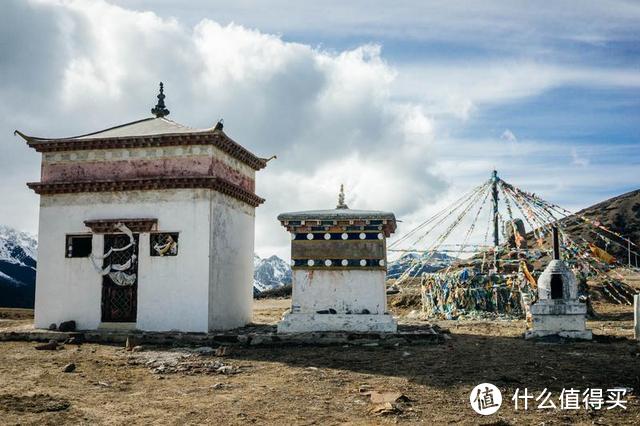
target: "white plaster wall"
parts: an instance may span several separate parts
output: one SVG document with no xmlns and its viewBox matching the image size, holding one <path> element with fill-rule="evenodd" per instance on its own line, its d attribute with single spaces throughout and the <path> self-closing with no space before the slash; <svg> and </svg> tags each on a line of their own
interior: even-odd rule
<svg viewBox="0 0 640 426">
<path fill-rule="evenodd" d="M 36 288 L 35 327 L 46 327 L 53 322 L 75 320 L 80 329 L 96 329 L 101 321 L 101 289 L 102 277 L 94 270 L 89 258 L 65 259 L 65 234 L 89 232 L 82 222 L 89 219 L 100 219 L 149 217 L 158 219 L 159 230 L 180 232 L 178 256 L 150 258 L 148 234 L 142 234 L 140 238 L 137 327 L 146 330 L 161 330 L 206 331 L 208 327 L 209 239 L 209 220 L 211 197 L 215 192 L 204 189 L 182 189 L 178 190 L 138 191 L 111 193 L 50 195 L 41 196 L 39 235 L 39 250 Z M 103 236 L 96 236 L 94 240 L 94 253 L 103 254 Z"/>
<path fill-rule="evenodd" d="M 46 328 L 52 323 L 58 324 L 63 321 L 75 320 L 80 329 L 95 329 L 100 325 L 102 277 L 96 272 L 88 258 L 65 258 L 66 234 L 81 234 L 87 231 L 82 221 L 70 221 L 68 216 L 55 213 L 53 209 L 41 205 L 38 240 L 38 261 L 36 273 L 35 315 L 34 323 L 36 328 Z M 102 252 L 103 244 L 103 236 L 94 236 L 93 247 L 96 252 Z"/>
<path fill-rule="evenodd" d="M 334 309 L 339 313 L 361 313 L 365 308 L 372 314 L 382 314 L 386 312 L 386 305 L 385 270 L 330 270 L 326 271 L 299 269 L 293 271 L 292 312 L 314 313 L 320 310 Z"/>
<path fill-rule="evenodd" d="M 209 303 L 209 330 L 216 330 L 229 329 L 244 325 L 252 320 L 253 292 L 253 269 L 255 218 L 255 209 L 233 198 L 214 192 L 212 196 L 211 209 L 211 245 Z"/>
<path fill-rule="evenodd" d="M 137 327 L 144 330 L 159 331 L 175 330 L 186 331 L 207 332 L 208 308 L 207 304 L 209 273 L 208 257 L 209 243 L 209 202 L 212 190 L 193 190 L 192 199 L 171 206 L 163 205 L 160 209 L 156 204 L 156 210 L 167 210 L 158 215 L 159 231 L 179 232 L 178 256 L 150 257 L 149 234 L 142 234 L 140 244 Z"/>
</svg>

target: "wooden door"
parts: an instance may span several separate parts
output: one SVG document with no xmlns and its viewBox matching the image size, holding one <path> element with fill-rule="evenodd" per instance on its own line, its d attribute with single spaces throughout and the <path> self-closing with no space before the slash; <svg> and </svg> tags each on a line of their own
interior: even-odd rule
<svg viewBox="0 0 640 426">
<path fill-rule="evenodd" d="M 135 244 L 126 250 L 113 252 L 104 260 L 103 269 L 110 265 L 122 265 L 131 260 L 131 266 L 125 270 L 121 271 L 120 277 L 114 275 L 115 270 L 103 276 L 102 291 L 102 322 L 135 322 L 137 314 L 137 304 L 138 264 L 137 260 L 138 252 L 138 234 L 134 234 L 134 238 Z M 129 236 L 125 234 L 106 234 L 104 238 L 104 250 L 106 255 L 111 248 L 121 248 L 125 247 L 131 243 Z M 124 276 L 133 281 L 130 285 L 122 285 L 122 277 Z"/>
</svg>

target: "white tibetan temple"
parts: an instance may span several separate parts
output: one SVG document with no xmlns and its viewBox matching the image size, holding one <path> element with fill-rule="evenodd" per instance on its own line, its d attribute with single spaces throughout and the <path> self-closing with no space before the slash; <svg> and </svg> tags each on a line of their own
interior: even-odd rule
<svg viewBox="0 0 640 426">
<path fill-rule="evenodd" d="M 254 240 L 254 210 L 264 200 L 255 194 L 255 172 L 265 167 L 266 162 L 235 142 L 224 133 L 221 122 L 211 129 L 193 129 L 169 120 L 161 84 L 157 106 L 151 111 L 155 116 L 82 136 L 51 139 L 29 136 L 17 131 L 29 146 L 42 154 L 41 180 L 27 185 L 40 196 L 39 240 L 35 309 L 35 326 L 40 328 L 73 319 L 79 329 L 136 329 L 154 331 L 173 330 L 199 332 L 239 327 L 252 319 L 252 287 Z"/>
</svg>

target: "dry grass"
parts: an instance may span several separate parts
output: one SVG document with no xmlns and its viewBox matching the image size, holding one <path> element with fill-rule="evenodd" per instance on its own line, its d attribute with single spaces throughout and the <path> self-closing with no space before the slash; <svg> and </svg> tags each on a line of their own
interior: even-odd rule
<svg viewBox="0 0 640 426">
<path fill-rule="evenodd" d="M 627 410 L 578 411 L 515 411 L 509 398 L 517 387 L 539 392 L 546 387 L 558 395 L 562 387 L 576 388 L 624 386 L 634 388 L 634 396 L 640 388 L 640 359 L 637 355 L 638 346 L 628 339 L 632 334 L 632 315 L 630 306 L 595 304 L 601 319 L 588 323 L 597 335 L 608 336 L 606 343 L 586 342 L 555 344 L 525 341 L 520 336 L 526 327 L 523 321 L 439 321 L 438 325 L 451 329 L 451 338 L 441 345 L 384 347 L 326 347 L 230 348 L 224 358 L 211 357 L 233 367 L 237 374 L 204 374 L 196 372 L 157 374 L 120 347 L 88 344 L 77 346 L 67 345 L 59 351 L 35 351 L 33 343 L 17 342 L 0 343 L 0 418 L 2 424 L 56 424 L 71 423 L 112 424 L 248 424 L 335 424 L 440 423 L 565 424 L 640 424 L 640 404 L 635 396 L 630 399 Z M 485 381 L 496 384 L 506 395 L 503 406 L 496 415 L 483 419 L 471 410 L 468 400 L 469 392 L 475 385 Z M 402 404 L 398 413 L 380 416 L 370 413 L 371 402 L 358 391 L 363 386 L 372 390 L 401 392 L 412 400 Z M 288 300 L 263 300 L 256 304 L 256 322 L 275 322 L 287 306 Z M 78 367 L 74 373 L 63 373 L 61 368 L 71 361 Z"/>
</svg>

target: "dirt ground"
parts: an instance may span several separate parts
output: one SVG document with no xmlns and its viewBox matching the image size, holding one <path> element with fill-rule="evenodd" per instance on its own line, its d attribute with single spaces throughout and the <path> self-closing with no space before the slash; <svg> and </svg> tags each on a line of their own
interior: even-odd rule
<svg viewBox="0 0 640 426">
<path fill-rule="evenodd" d="M 588 323 L 598 337 L 595 342 L 547 343 L 526 341 L 520 338 L 526 327 L 524 321 L 440 321 L 436 323 L 452 332 L 443 345 L 385 347 L 369 346 L 245 348 L 229 346 L 225 355 L 194 354 L 192 350 L 176 348 L 146 348 L 141 352 L 132 353 L 115 346 L 88 344 L 77 346 L 68 344 L 58 351 L 37 351 L 33 342 L 0 342 L 0 424 L 7 424 L 249 424 L 391 424 L 395 423 L 527 424 L 640 424 L 640 361 L 638 345 L 632 341 L 632 307 L 596 303 L 600 318 Z M 527 389 L 536 396 L 547 387 L 557 404 L 562 387 L 575 389 L 624 387 L 633 389 L 627 397 L 627 409 L 597 410 L 537 410 L 533 401 L 527 411 L 515 410 L 511 398 L 516 388 Z M 493 383 L 503 392 L 503 405 L 496 414 L 484 417 L 472 411 L 469 401 L 470 389 L 483 382 Z M 255 321 L 261 323 L 275 322 L 290 300 L 267 300 L 256 302 Z M 396 391 L 409 398 L 380 413 L 370 412 L 374 407 L 365 391 Z M 30 312 L 22 310 L 0 310 L 0 327 L 28 324 Z M 63 373 L 63 368 L 68 362 L 76 365 L 75 372 Z"/>
</svg>

